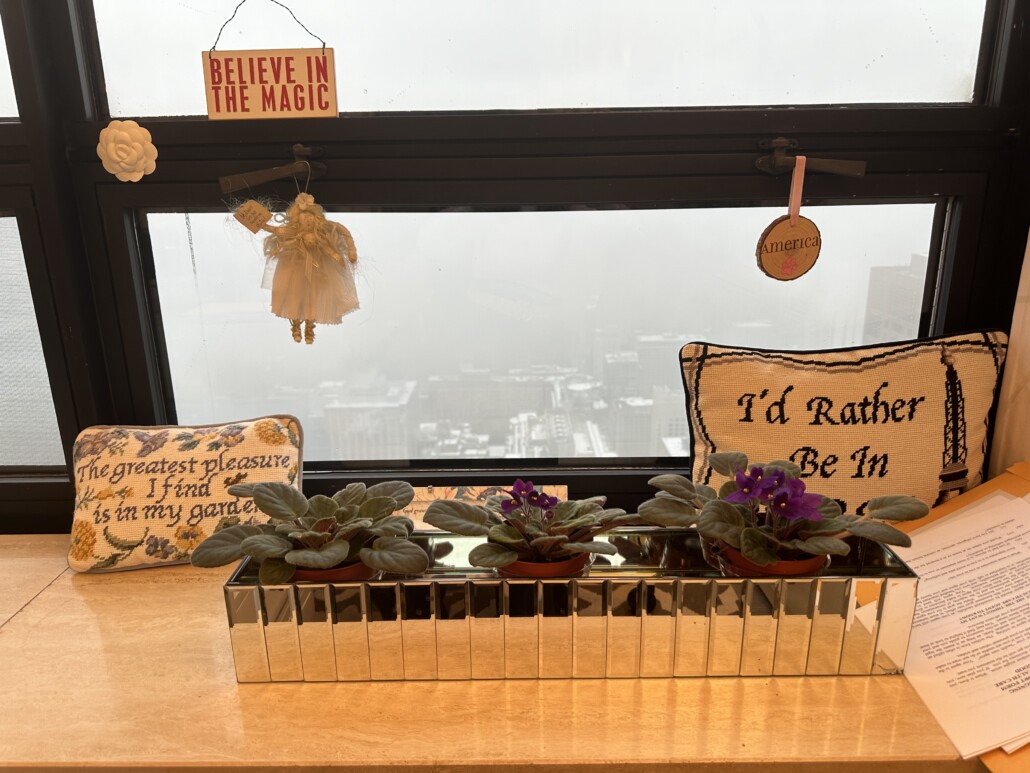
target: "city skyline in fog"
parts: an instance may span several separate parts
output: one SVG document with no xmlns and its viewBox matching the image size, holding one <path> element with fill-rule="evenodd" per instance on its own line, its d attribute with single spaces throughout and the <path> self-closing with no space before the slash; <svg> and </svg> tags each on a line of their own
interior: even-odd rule
<svg viewBox="0 0 1030 773">
<path fill-rule="evenodd" d="M 293 343 L 287 323 L 268 312 L 268 291 L 260 288 L 264 265 L 260 241 L 227 215 L 190 213 L 194 250 L 191 258 L 184 214 L 148 215 L 179 423 L 206 423 L 273 412 L 294 413 L 307 426 L 307 459 L 385 459 L 443 455 L 474 457 L 506 456 L 531 446 L 543 456 L 675 456 L 687 432 L 677 350 L 690 339 L 771 348 L 811 349 L 872 343 L 867 312 L 870 271 L 889 265 L 916 276 L 907 308 L 898 308 L 890 330 L 916 335 L 934 205 L 808 207 L 804 211 L 822 230 L 824 246 L 819 262 L 806 276 L 779 283 L 760 273 L 753 254 L 759 233 L 783 211 L 777 208 L 531 212 L 335 213 L 331 217 L 346 224 L 357 241 L 361 308 L 337 326 L 318 326 L 312 347 Z M 390 391 L 408 396 L 392 408 L 368 406 Z M 479 383 L 462 401 L 451 396 Z"/>
</svg>

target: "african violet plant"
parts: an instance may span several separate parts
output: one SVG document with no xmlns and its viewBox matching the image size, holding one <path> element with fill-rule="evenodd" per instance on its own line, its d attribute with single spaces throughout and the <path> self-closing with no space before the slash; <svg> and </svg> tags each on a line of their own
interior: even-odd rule
<svg viewBox="0 0 1030 773">
<path fill-rule="evenodd" d="M 596 536 L 611 529 L 638 521 L 637 516 L 617 508 L 605 509 L 606 497 L 600 496 L 579 500 L 562 501 L 535 489 L 531 481 L 516 480 L 512 489 L 488 498 L 485 505 L 475 505 L 457 500 L 437 500 L 431 503 L 424 517 L 425 522 L 449 532 L 470 536 L 486 536 L 487 541 L 470 550 L 469 561 L 474 566 L 497 568 L 508 566 L 516 561 L 551 562 L 566 560 L 583 553 L 616 554 L 616 548 L 608 542 L 594 540 Z"/>
<path fill-rule="evenodd" d="M 913 497 L 894 495 L 870 499 L 862 515 L 844 514 L 836 500 L 807 491 L 798 466 L 786 461 L 749 465 L 746 454 L 735 452 L 711 454 L 710 463 L 715 472 L 731 477 L 717 492 L 709 486 L 693 483 L 683 476 L 666 474 L 650 479 L 649 484 L 660 489 L 656 498 L 644 502 L 639 509 L 640 516 L 649 521 L 677 519 L 694 522 L 702 537 L 722 542 L 740 551 L 745 558 L 760 566 L 768 566 L 778 561 L 810 557 L 814 555 L 845 555 L 851 550 L 844 537 L 855 535 L 875 542 L 906 547 L 912 544 L 910 537 L 884 521 L 903 521 L 921 518 L 929 512 L 928 505 Z"/>
<path fill-rule="evenodd" d="M 240 524 L 215 532 L 194 550 L 190 560 L 195 566 L 212 567 L 228 564 L 246 555 L 260 562 L 259 581 L 266 584 L 288 583 L 297 568 L 328 569 L 360 561 L 373 569 L 406 574 L 419 574 L 428 567 L 429 555 L 409 539 L 414 528 L 411 519 L 391 515 L 412 501 L 415 492 L 407 482 L 389 481 L 367 487 L 362 483 L 352 483 L 331 497 L 317 495 L 307 498 L 295 488 L 283 483 L 258 483 L 233 485 L 227 491 L 236 496 L 251 497 L 259 510 L 271 517 L 268 524 Z"/>
</svg>

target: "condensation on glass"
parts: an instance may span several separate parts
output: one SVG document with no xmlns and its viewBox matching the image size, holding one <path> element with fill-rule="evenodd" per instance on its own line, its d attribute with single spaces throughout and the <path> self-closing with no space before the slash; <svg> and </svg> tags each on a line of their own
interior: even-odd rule
<svg viewBox="0 0 1030 773">
<path fill-rule="evenodd" d="M 617 678 L 899 673 L 903 669 L 915 606 L 917 577 L 885 547 L 869 543 L 845 557 L 837 557 L 822 577 L 741 579 L 720 577 L 702 562 L 695 532 L 646 528 L 621 530 L 621 554 L 598 560 L 577 578 L 503 579 L 460 562 L 474 538 L 423 534 L 429 545 L 449 541 L 456 548 L 421 579 L 387 575 L 367 583 L 343 584 L 302 583 L 261 588 L 249 563 L 242 564 L 224 588 L 238 681 L 429 680 L 523 678 Z M 630 543 L 649 550 L 625 550 Z"/>
<path fill-rule="evenodd" d="M 35 313 L 16 219 L 12 217 L 0 217 L 0 331 L 0 359 L 5 364 L 0 370 L 0 460 L 0 466 L 45 465 L 63 465 L 65 460 Z"/>
<path fill-rule="evenodd" d="M 934 204 L 809 207 L 806 212 L 820 227 L 824 243 L 822 258 L 808 274 L 792 282 L 776 283 L 755 267 L 754 246 L 766 225 L 784 210 L 771 208 L 520 212 L 340 213 L 331 216 L 350 227 L 357 245 L 359 309 L 335 326 L 318 326 L 313 346 L 293 342 L 288 322 L 269 313 L 269 291 L 261 288 L 264 261 L 260 240 L 225 214 L 190 214 L 193 253 L 183 213 L 150 213 L 148 221 L 179 423 L 210 423 L 289 410 L 305 425 L 305 457 L 314 460 L 666 457 L 686 455 L 688 428 L 678 356 L 681 345 L 693 340 L 773 348 L 815 349 L 900 340 L 918 335 Z"/>
<path fill-rule="evenodd" d="M 685 3 L 680 0 L 596 1 L 588 5 L 530 0 L 514 3 L 485 3 L 474 0 L 407 0 L 385 3 L 294 1 L 288 3 L 299 19 L 336 51 L 339 107 L 342 112 L 877 103 L 970 103 L 984 14 L 984 2 L 904 3 L 876 0 L 860 3 L 829 3 L 818 0 L 737 0 L 731 3 Z M 211 48 L 221 26 L 232 14 L 237 0 L 148 4 L 146 24 L 141 24 L 130 0 L 93 0 L 112 115 L 206 115 L 200 53 Z M 281 9 L 271 4 L 248 4 L 223 31 L 218 49 L 296 48 L 320 46 Z"/>
</svg>

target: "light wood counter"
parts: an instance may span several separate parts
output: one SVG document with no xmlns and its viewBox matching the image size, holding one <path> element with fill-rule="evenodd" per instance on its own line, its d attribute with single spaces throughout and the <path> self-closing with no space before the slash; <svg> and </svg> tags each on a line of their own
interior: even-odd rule
<svg viewBox="0 0 1030 773">
<path fill-rule="evenodd" d="M 460 773 L 535 770 L 621 773 L 669 770 L 848 773 L 862 770 L 909 773 L 985 770 L 978 760 L 963 761 L 904 677 L 846 677 L 290 684 L 236 684 L 221 589 L 229 569 L 199 570 L 187 566 L 83 576 L 61 568 L 68 538 L 11 536 L 0 539 L 0 578 L 5 583 L 0 630 L 0 767 L 39 770 L 86 766 L 114 769 L 170 770 L 239 767 L 257 770 L 314 770 L 334 766 L 371 773 L 408 770 Z"/>
</svg>

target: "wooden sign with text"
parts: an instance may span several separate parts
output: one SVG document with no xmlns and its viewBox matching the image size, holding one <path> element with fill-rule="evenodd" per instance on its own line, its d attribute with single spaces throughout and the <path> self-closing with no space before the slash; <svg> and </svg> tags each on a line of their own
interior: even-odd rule
<svg viewBox="0 0 1030 773">
<path fill-rule="evenodd" d="M 202 52 L 208 114 L 209 119 L 224 120 L 287 118 L 338 117 L 333 48 L 308 49 L 294 49 L 207 51 Z"/>
<path fill-rule="evenodd" d="M 821 236 L 816 224 L 807 218 L 798 216 L 796 224 L 791 224 L 789 214 L 775 219 L 761 235 L 756 250 L 758 264 L 762 271 L 772 278 L 783 281 L 793 280 L 805 274 L 814 266 L 821 249 Z"/>
</svg>

